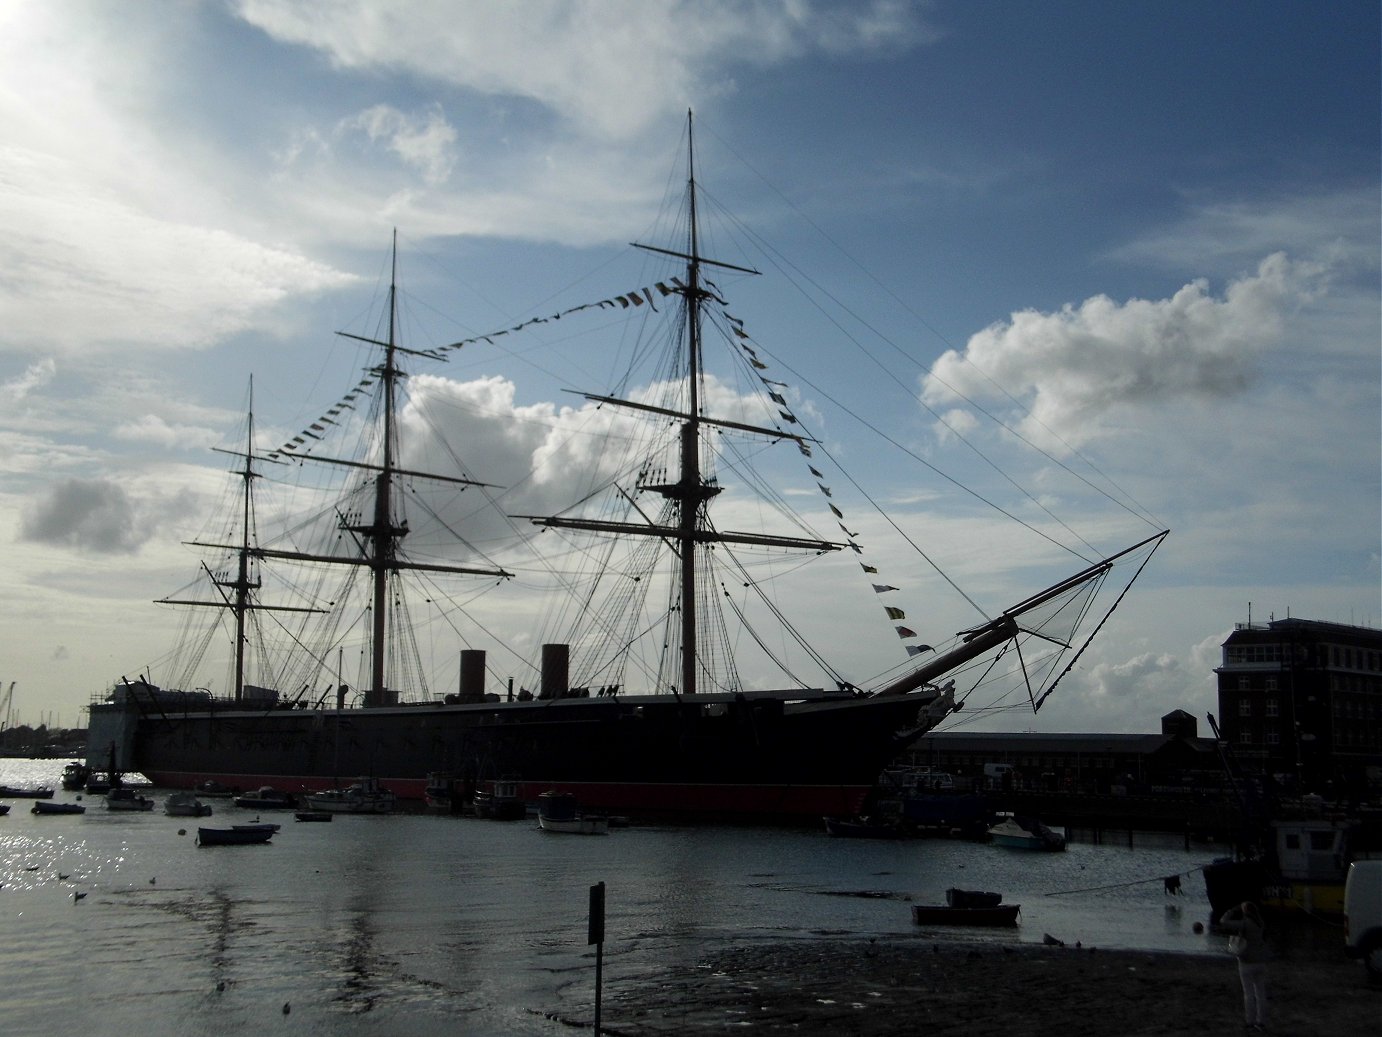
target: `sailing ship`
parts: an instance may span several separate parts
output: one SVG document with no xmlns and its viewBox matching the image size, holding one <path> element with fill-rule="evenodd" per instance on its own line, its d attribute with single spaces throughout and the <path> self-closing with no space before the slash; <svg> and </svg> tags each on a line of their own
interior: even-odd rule
<svg viewBox="0 0 1382 1037">
<path fill-rule="evenodd" d="M 534 691 L 494 691 L 484 650 L 463 648 L 457 691 L 408 702 L 399 692 L 398 650 L 410 639 L 396 584 L 410 574 L 507 584 L 518 567 L 416 560 L 404 546 L 411 528 L 400 503 L 405 486 L 437 478 L 459 489 L 492 486 L 453 474 L 432 476 L 401 464 L 399 405 L 405 363 L 440 360 L 444 351 L 407 349 L 399 340 L 396 237 L 384 329 L 375 336 L 347 336 L 378 352 L 359 387 L 310 430 L 274 452 L 255 449 L 252 410 L 238 464 L 240 539 L 197 545 L 225 552 L 226 567 L 205 570 L 218 592 L 211 604 L 233 619 L 233 695 L 162 689 L 144 677 L 119 682 L 107 700 L 91 706 L 89 743 L 98 754 L 113 746 L 127 769 L 140 771 L 158 786 L 190 788 L 210 780 L 234 788 L 318 789 L 344 776 L 364 775 L 404 800 L 422 801 L 430 774 L 445 770 L 469 790 L 503 778 L 530 804 L 548 790 L 573 795 L 585 808 L 626 814 L 765 819 L 855 815 L 886 764 L 959 707 L 955 684 L 999 653 L 1015 652 L 1034 708 L 1055 688 L 1059 661 L 1076 659 L 1094 633 L 1079 634 L 1082 623 L 1099 624 L 1091 604 L 1117 565 L 1148 558 L 1166 532 L 1104 558 L 957 635 L 941 649 L 907 645 L 907 666 L 866 687 L 827 668 L 821 686 L 790 674 L 778 688 L 745 679 L 734 665 L 738 649 L 755 645 L 773 659 L 775 643 L 756 633 L 736 640 L 728 631 L 725 580 L 713 567 L 729 565 L 737 586 L 759 588 L 739 554 L 834 556 L 869 574 L 854 534 L 840 521 L 842 537 L 722 529 L 712 518 L 712 505 L 725 489 L 715 459 L 724 440 L 786 446 L 808 459 L 819 444 L 787 408 L 713 277 L 759 272 L 703 254 L 694 145 L 688 115 L 684 220 L 675 247 L 635 246 L 674 269 L 641 293 L 619 296 L 617 309 L 672 319 L 671 359 L 643 393 L 583 393 L 587 402 L 614 417 L 601 487 L 612 492 L 559 515 L 511 516 L 557 538 L 594 537 L 597 547 L 579 549 L 603 568 L 587 580 L 560 575 L 581 596 L 570 636 L 544 642 Z M 266 469 L 285 464 L 355 473 L 355 502 L 334 508 L 335 542 L 332 547 L 264 546 L 255 540 L 254 487 Z M 261 574 L 268 564 L 295 563 L 368 575 L 368 666 L 358 704 L 331 647 L 307 647 L 307 623 L 324 621 L 339 651 L 343 607 L 323 591 L 305 605 L 265 602 Z M 711 413 L 722 398 L 704 360 L 711 325 L 755 378 L 768 419 Z M 301 688 L 291 695 L 247 682 L 246 649 L 253 624 L 270 617 L 291 633 L 300 670 L 276 686 Z M 367 387 L 373 403 L 370 452 L 351 459 L 316 452 L 330 425 L 348 425 Z M 636 423 L 656 439 L 650 460 L 612 461 Z M 631 646 L 650 631 L 656 646 L 644 656 Z M 1020 652 L 1030 640 L 1043 654 L 1040 668 Z M 640 671 L 646 687 L 629 690 L 627 673 Z M 781 606 L 765 594 L 766 611 L 781 619 Z M 622 517 L 602 510 L 610 500 L 626 509 Z M 551 542 L 531 534 L 524 550 Z M 798 638 L 813 659 L 824 653 Z M 725 467 L 741 470 L 747 453 Z"/>
</svg>

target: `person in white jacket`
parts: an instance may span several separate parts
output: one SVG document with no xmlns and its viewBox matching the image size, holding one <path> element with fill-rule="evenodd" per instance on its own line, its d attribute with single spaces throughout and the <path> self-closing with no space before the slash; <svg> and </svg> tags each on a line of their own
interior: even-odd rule
<svg viewBox="0 0 1382 1037">
<path fill-rule="evenodd" d="M 1225 913 L 1219 921 L 1219 926 L 1230 933 L 1229 948 L 1237 959 L 1244 1004 L 1245 1029 L 1251 1032 L 1265 1032 L 1267 1017 L 1266 975 L 1269 950 L 1266 940 L 1266 926 L 1258 907 L 1249 901 Z"/>
</svg>

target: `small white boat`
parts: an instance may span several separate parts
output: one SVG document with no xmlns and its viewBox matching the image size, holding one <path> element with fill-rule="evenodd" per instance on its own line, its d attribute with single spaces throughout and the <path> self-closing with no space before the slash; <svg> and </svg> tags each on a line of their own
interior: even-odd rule
<svg viewBox="0 0 1382 1037">
<path fill-rule="evenodd" d="M 210 806 L 202 803 L 194 792 L 188 791 L 179 791 L 171 794 L 164 800 L 164 811 L 166 815 L 192 817 L 208 816 L 213 812 Z"/>
<path fill-rule="evenodd" d="M 394 792 L 382 787 L 373 777 L 362 777 L 354 784 L 342 789 L 334 789 L 308 793 L 302 797 L 304 806 L 313 811 L 328 811 L 332 813 L 377 814 L 391 813 L 397 804 Z"/>
<path fill-rule="evenodd" d="M 589 835 L 608 835 L 609 823 L 608 817 L 583 814 L 579 811 L 576 797 L 569 793 L 549 791 L 538 796 L 538 819 L 540 828 L 547 832 Z"/>
<path fill-rule="evenodd" d="M 1037 820 L 1009 817 L 991 827 L 988 833 L 993 844 L 1010 848 L 1044 851 L 1062 851 L 1066 849 L 1066 839 L 1064 835 L 1054 831 Z"/>
<path fill-rule="evenodd" d="M 155 804 L 153 799 L 137 793 L 132 789 L 120 787 L 110 789 L 105 796 L 105 805 L 108 810 L 140 812 L 152 810 Z"/>
</svg>

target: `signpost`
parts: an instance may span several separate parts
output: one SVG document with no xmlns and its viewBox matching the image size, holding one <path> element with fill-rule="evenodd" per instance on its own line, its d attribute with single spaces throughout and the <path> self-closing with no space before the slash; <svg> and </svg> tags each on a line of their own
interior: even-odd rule
<svg viewBox="0 0 1382 1037">
<path fill-rule="evenodd" d="M 589 896 L 588 929 L 588 945 L 596 945 L 596 968 L 594 1014 L 594 1036 L 600 1037 L 601 1029 L 602 957 L 604 934 L 605 908 L 605 883 L 602 881 L 590 887 Z"/>
</svg>

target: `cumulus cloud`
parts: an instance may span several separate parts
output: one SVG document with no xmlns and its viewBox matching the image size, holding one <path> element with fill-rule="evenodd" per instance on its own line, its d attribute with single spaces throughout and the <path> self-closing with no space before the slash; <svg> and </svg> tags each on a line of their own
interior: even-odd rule
<svg viewBox="0 0 1382 1037">
<path fill-rule="evenodd" d="M 972 336 L 963 352 L 950 350 L 940 357 L 923 383 L 923 400 L 936 409 L 962 400 L 983 401 L 1016 397 L 1028 411 L 1018 424 L 1025 436 L 1049 445 L 1053 434 L 1066 444 L 1078 445 L 1100 434 L 1106 418 L 1126 408 L 1191 398 L 1208 399 L 1231 397 L 1244 391 L 1255 377 L 1261 355 L 1282 340 L 1287 315 L 1322 290 L 1325 268 L 1320 264 L 1293 260 L 1278 252 L 1262 260 L 1255 272 L 1231 282 L 1217 298 L 1205 280 L 1191 281 L 1168 299 L 1115 301 L 1102 294 L 1052 313 L 1023 311 Z"/>
<path fill-rule="evenodd" d="M 71 547 L 100 554 L 126 554 L 134 552 L 152 536 L 152 527 L 138 521 L 134 501 L 121 485 L 109 480 L 66 479 L 51 486 L 21 514 L 20 538 L 26 541 Z"/>
</svg>

